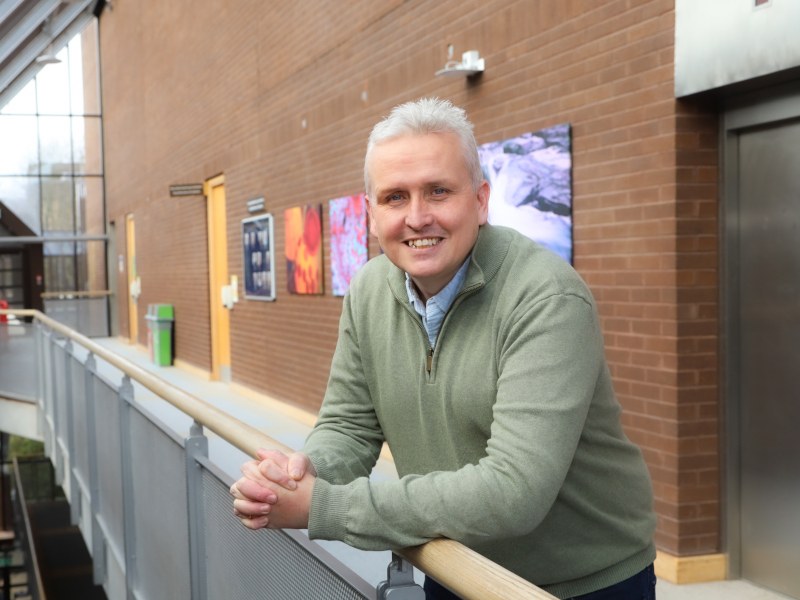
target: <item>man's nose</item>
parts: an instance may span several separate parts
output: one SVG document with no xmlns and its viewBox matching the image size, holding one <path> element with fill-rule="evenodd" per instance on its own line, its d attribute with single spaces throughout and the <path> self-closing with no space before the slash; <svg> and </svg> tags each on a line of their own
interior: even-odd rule
<svg viewBox="0 0 800 600">
<path fill-rule="evenodd" d="M 408 208 L 406 214 L 406 224 L 409 228 L 417 230 L 424 228 L 432 223 L 433 217 L 429 205 L 424 198 L 416 197 L 412 197 L 408 204 Z"/>
</svg>

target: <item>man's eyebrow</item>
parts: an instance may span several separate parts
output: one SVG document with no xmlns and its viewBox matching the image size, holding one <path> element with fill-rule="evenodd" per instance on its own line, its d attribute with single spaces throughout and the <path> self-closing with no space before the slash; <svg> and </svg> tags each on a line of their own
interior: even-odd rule
<svg viewBox="0 0 800 600">
<path fill-rule="evenodd" d="M 449 189 L 455 189 L 459 183 L 457 180 L 449 180 L 445 178 L 436 178 L 425 181 L 420 184 L 424 189 L 429 189 L 441 187 Z M 383 187 L 375 187 L 374 189 L 376 198 L 390 193 L 401 192 L 406 192 L 409 187 L 406 183 L 397 183 L 393 184 L 390 184 Z"/>
<path fill-rule="evenodd" d="M 376 195 L 382 195 L 399 191 L 403 191 L 407 190 L 407 186 L 401 183 L 395 183 L 397 184 L 392 184 L 381 187 L 375 187 Z"/>
</svg>

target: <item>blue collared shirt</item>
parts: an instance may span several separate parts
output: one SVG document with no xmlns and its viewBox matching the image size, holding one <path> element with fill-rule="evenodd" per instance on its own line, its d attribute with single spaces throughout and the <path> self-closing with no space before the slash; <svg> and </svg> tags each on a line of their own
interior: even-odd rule
<svg viewBox="0 0 800 600">
<path fill-rule="evenodd" d="M 471 256 L 468 257 L 448 284 L 439 292 L 424 302 L 418 295 L 410 276 L 406 272 L 406 288 L 410 303 L 418 314 L 422 317 L 422 321 L 428 336 L 430 347 L 434 348 L 444 318 L 464 284 Z"/>
</svg>

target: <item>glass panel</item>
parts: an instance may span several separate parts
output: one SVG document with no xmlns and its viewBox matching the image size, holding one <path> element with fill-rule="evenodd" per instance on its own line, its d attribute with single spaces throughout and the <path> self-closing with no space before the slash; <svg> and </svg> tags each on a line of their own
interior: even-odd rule
<svg viewBox="0 0 800 600">
<path fill-rule="evenodd" d="M 84 114 L 83 82 L 83 66 L 81 48 L 81 35 L 77 35 L 68 43 L 69 59 L 69 88 L 71 108 L 71 114 Z"/>
<path fill-rule="evenodd" d="M 70 109 L 68 51 L 65 47 L 56 56 L 62 62 L 46 65 L 36 77 L 37 89 L 38 110 L 39 114 L 58 115 L 70 115 Z"/>
<path fill-rule="evenodd" d="M 43 244 L 44 254 L 44 268 L 45 290 L 49 292 L 68 291 L 77 291 L 76 282 L 75 247 L 75 242 L 49 242 Z"/>
<path fill-rule="evenodd" d="M 35 115 L 36 111 L 35 81 L 32 80 L 19 92 L 0 110 L 0 114 L 12 114 Z"/>
<path fill-rule="evenodd" d="M 5 287 L 21 287 L 23 283 L 23 274 L 21 269 L 17 270 L 4 270 L 0 266 L 0 288 Z"/>
<path fill-rule="evenodd" d="M 105 241 L 88 241 L 86 242 L 78 242 L 76 259 L 78 282 L 78 290 L 89 291 L 102 291 L 107 289 L 105 264 L 106 254 Z"/>
<path fill-rule="evenodd" d="M 7 208 L 12 212 L 36 235 L 41 234 L 41 227 L 39 207 L 40 192 L 39 177 L 6 177 L 0 176 L 0 197 Z"/>
<path fill-rule="evenodd" d="M 0 270 L 21 270 L 23 263 L 22 256 L 20 253 L 14 252 L 10 253 L 0 254 Z"/>
<path fill-rule="evenodd" d="M 15 115 L 8 115 L 2 114 L 0 118 L 0 175 L 25 175 L 34 174 L 38 171 L 37 124 L 35 116 Z"/>
<path fill-rule="evenodd" d="M 71 177 L 42 177 L 42 223 L 44 235 L 53 234 L 65 234 L 72 235 L 75 231 L 75 217 L 73 191 L 73 181 Z"/>
<path fill-rule="evenodd" d="M 43 116 L 39 118 L 40 132 L 41 174 L 48 175 L 71 174 L 73 170 L 71 151 L 71 136 L 70 117 Z"/>
<path fill-rule="evenodd" d="M 72 131 L 73 157 L 75 172 L 96 175 L 102 174 L 102 155 L 101 126 L 99 117 L 72 117 Z"/>
<path fill-rule="evenodd" d="M 86 114 L 97 115 L 101 114 L 100 105 L 99 80 L 98 69 L 98 40 L 97 19 L 92 19 L 79 37 L 74 38 L 70 46 L 71 65 L 76 61 L 75 56 L 78 56 L 82 66 L 81 72 L 82 80 L 77 80 L 73 75 L 72 84 L 73 102 L 72 106 L 73 114 Z M 73 49 L 73 43 L 81 50 L 77 55 Z M 81 95 L 81 102 L 76 98 Z"/>
<path fill-rule="evenodd" d="M 105 233 L 105 222 L 103 188 L 103 183 L 101 177 L 87 177 L 85 178 L 75 178 L 75 190 L 77 223 L 76 228 L 78 232 L 93 235 L 101 235 Z"/>
</svg>

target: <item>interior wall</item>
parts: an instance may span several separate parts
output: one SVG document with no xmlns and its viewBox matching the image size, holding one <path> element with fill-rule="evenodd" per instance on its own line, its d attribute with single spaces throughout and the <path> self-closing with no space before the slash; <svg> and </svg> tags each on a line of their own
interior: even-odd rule
<svg viewBox="0 0 800 600">
<path fill-rule="evenodd" d="M 488 0 L 307 2 L 119 0 L 100 20 L 108 218 L 122 224 L 128 211 L 136 215 L 138 271 L 142 279 L 141 313 L 150 302 L 175 303 L 177 358 L 210 371 L 210 346 L 205 198 L 168 196 L 171 183 L 197 183 L 224 173 L 228 208 L 229 270 L 242 279 L 241 219 L 247 218 L 246 200 L 262 196 L 275 219 L 277 294 L 276 302 L 240 301 L 231 312 L 232 380 L 315 412 L 324 394 L 342 300 L 330 294 L 329 258 L 325 256 L 325 295 L 290 296 L 283 261 L 283 210 L 307 203 L 323 203 L 324 249 L 329 247 L 326 200 L 362 191 L 363 154 L 370 127 L 395 104 L 425 95 L 443 96 L 468 109 L 480 144 L 566 122 L 573 127 L 574 263 L 597 297 L 611 367 L 630 437 L 642 447 L 653 475 L 659 519 L 658 547 L 678 555 L 719 551 L 717 449 L 715 357 L 716 239 L 713 210 L 716 196 L 716 147 L 713 111 L 687 103 L 678 105 L 673 97 L 674 3 L 668 0 L 595 3 Z M 475 81 L 433 77 L 447 60 L 448 43 L 459 53 L 476 48 L 486 60 L 486 72 Z M 147 327 L 140 321 L 140 342 L 144 343 Z"/>
</svg>

